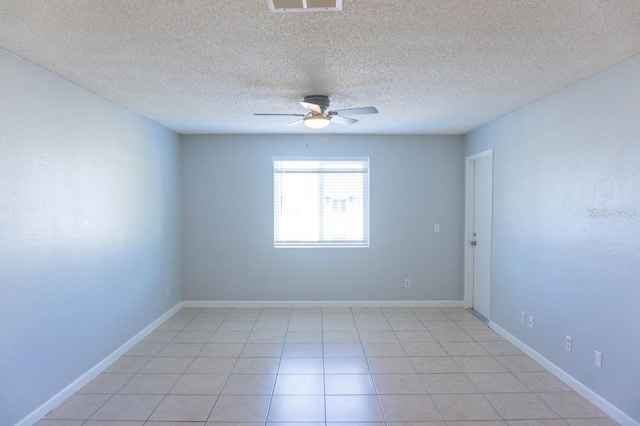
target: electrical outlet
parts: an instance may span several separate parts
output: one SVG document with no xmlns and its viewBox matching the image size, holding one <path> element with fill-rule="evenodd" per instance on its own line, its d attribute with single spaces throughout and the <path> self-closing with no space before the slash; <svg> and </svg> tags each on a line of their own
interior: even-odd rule
<svg viewBox="0 0 640 426">
<path fill-rule="evenodd" d="M 405 279 L 405 288 L 407 288 L 411 287 L 411 280 L 409 279 Z"/>
<path fill-rule="evenodd" d="M 528 322 L 528 326 L 532 331 L 534 328 L 534 319 L 533 315 L 530 314 L 529 317 Z"/>
<path fill-rule="evenodd" d="M 440 233 L 440 224 L 436 223 L 435 225 L 434 223 L 434 232 L 438 233 L 439 231 Z"/>
<path fill-rule="evenodd" d="M 602 353 L 596 350 L 595 353 L 594 363 L 596 368 L 602 369 L 602 364 L 603 360 L 602 357 Z"/>
<path fill-rule="evenodd" d="M 565 339 L 565 349 L 570 352 L 572 351 L 572 339 L 571 337 L 567 335 Z"/>
<path fill-rule="evenodd" d="M 521 310 L 521 318 L 520 316 L 521 323 L 525 323 L 525 319 L 526 315 L 524 310 Z"/>
<path fill-rule="evenodd" d="M 168 298 L 170 295 L 170 287 L 167 287 L 166 290 L 166 294 Z"/>
</svg>

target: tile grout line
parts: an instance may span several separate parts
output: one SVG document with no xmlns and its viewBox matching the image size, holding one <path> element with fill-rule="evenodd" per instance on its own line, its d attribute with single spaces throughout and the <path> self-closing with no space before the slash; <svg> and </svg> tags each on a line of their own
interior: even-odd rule
<svg viewBox="0 0 640 426">
<path fill-rule="evenodd" d="M 213 404 L 210 409 L 204 422 L 206 424 L 211 416 L 216 405 L 219 399 L 222 394 L 224 387 L 228 381 L 230 374 L 229 374 L 220 388 L 219 392 L 216 396 Z M 216 329 L 207 342 L 199 353 L 200 355 L 206 346 L 211 343 L 211 340 L 217 331 L 219 330 L 220 326 L 230 314 L 233 311 L 229 311 L 225 316 L 220 324 Z M 185 370 L 185 375 L 188 368 L 188 366 Z M 200 312 L 204 312 L 203 308 Z M 194 357 L 194 362 L 197 357 L 197 354 L 195 359 Z M 194 364 L 192 362 L 190 365 Z"/>
<path fill-rule="evenodd" d="M 83 422 L 83 424 L 89 422 L 93 416 L 117 395 L 122 395 L 117 393 L 128 384 L 137 374 L 143 374 L 139 372 L 154 359 L 158 356 L 158 354 L 171 342 L 154 342 L 157 343 L 164 343 L 160 349 L 153 355 L 149 357 L 150 359 L 139 368 L 115 393 L 111 394 L 109 398 L 91 415 Z M 160 405 L 166 395 L 161 398 L 158 403 L 149 414 L 143 422 L 147 422 L 153 413 Z M 186 327 L 186 323 L 178 332 L 176 336 Z M 136 346 L 141 343 L 145 343 L 145 338 L 136 345 Z M 126 357 L 126 353 L 122 355 Z M 146 343 L 151 343 L 147 341 Z"/>
</svg>

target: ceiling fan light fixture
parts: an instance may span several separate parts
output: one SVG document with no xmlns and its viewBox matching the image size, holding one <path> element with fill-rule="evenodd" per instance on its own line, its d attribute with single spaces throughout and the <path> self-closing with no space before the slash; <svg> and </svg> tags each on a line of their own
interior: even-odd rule
<svg viewBox="0 0 640 426">
<path fill-rule="evenodd" d="M 303 121 L 306 126 L 313 129 L 320 129 L 325 127 L 330 124 L 330 118 L 324 115 L 320 114 L 314 114 L 304 118 Z"/>
</svg>

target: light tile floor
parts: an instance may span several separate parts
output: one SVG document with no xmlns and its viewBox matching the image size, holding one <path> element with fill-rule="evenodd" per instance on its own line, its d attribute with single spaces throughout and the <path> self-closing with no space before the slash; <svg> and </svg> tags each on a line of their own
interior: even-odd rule
<svg viewBox="0 0 640 426">
<path fill-rule="evenodd" d="M 173 425 L 246 426 L 263 424 L 284 426 L 303 423 L 308 426 L 330 424 L 335 426 L 378 425 L 402 426 L 429 425 L 616 425 L 614 421 L 462 308 L 355 308 L 184 308 L 168 320 L 91 382 L 37 424 L 42 426 Z"/>
</svg>

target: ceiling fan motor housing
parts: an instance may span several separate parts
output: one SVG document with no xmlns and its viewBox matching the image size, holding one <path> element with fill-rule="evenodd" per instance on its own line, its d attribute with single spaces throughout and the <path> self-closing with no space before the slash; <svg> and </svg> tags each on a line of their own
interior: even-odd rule
<svg viewBox="0 0 640 426">
<path fill-rule="evenodd" d="M 324 95 L 309 95 L 304 97 L 304 102 L 314 104 L 320 106 L 323 112 L 329 107 L 330 103 L 329 97 Z"/>
</svg>

